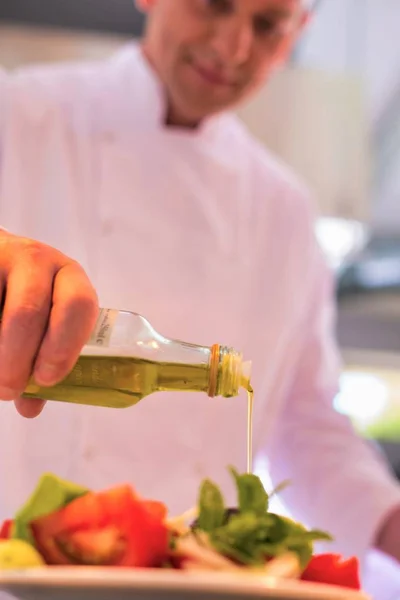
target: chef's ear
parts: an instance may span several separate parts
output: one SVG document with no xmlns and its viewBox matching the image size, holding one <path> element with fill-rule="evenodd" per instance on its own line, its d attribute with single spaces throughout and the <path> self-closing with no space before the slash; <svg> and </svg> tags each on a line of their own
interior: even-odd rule
<svg viewBox="0 0 400 600">
<path fill-rule="evenodd" d="M 135 3 L 138 9 L 142 12 L 148 12 L 153 6 L 156 2 L 156 0 L 135 0 Z"/>
</svg>

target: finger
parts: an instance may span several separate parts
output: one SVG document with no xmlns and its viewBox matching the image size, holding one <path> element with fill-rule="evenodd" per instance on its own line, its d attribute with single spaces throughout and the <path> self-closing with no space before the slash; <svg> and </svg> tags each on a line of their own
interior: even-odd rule
<svg viewBox="0 0 400 600">
<path fill-rule="evenodd" d="M 39 399 L 27 398 L 20 398 L 15 401 L 15 405 L 17 410 L 19 414 L 26 418 L 32 419 L 40 415 L 45 405 L 45 401 Z"/>
<path fill-rule="evenodd" d="M 46 330 L 51 304 L 54 269 L 50 261 L 48 263 L 36 256 L 30 254 L 23 257 L 10 272 L 7 282 L 5 300 L 0 332 L 0 395 L 1 399 L 17 399 L 25 388 L 31 375 L 35 358 Z"/>
<path fill-rule="evenodd" d="M 34 374 L 34 379 L 39 385 L 48 386 L 56 384 L 72 370 L 82 349 L 94 328 L 98 314 L 98 305 L 96 293 L 83 269 L 77 263 L 69 263 L 57 273 L 54 281 L 53 302 L 47 331 L 37 358 Z"/>
</svg>

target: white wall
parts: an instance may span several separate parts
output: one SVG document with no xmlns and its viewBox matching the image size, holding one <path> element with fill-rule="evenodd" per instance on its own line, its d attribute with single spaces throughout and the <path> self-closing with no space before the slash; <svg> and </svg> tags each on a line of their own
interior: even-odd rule
<svg viewBox="0 0 400 600">
<path fill-rule="evenodd" d="M 347 59 L 347 34 L 348 2 L 354 0 L 323 0 L 321 5 L 305 32 L 303 39 L 300 45 L 298 57 L 301 63 L 307 66 L 335 71 L 342 71 L 346 69 Z"/>
<path fill-rule="evenodd" d="M 300 62 L 308 66 L 337 71 L 345 70 L 358 73 L 364 78 L 371 115 L 375 120 L 383 111 L 396 85 L 400 83 L 400 0 L 323 0 L 321 5 L 307 31 L 299 52 Z"/>
<path fill-rule="evenodd" d="M 371 130 L 375 134 L 381 126 L 387 108 L 396 90 L 400 90 L 400 0 L 323 0 L 319 10 L 305 37 L 304 43 L 300 47 L 298 57 L 300 64 L 335 71 L 348 71 L 359 74 L 363 79 Z M 388 134 L 375 149 L 380 158 L 380 178 L 378 191 L 374 201 L 373 212 L 374 226 L 379 229 L 400 233 L 400 93 L 399 106 L 388 128 Z"/>
<path fill-rule="evenodd" d="M 368 23 L 366 41 L 366 56 L 367 78 L 371 102 L 375 116 L 379 117 L 383 112 L 395 89 L 400 83 L 400 0 L 363 0 L 367 6 Z"/>
</svg>

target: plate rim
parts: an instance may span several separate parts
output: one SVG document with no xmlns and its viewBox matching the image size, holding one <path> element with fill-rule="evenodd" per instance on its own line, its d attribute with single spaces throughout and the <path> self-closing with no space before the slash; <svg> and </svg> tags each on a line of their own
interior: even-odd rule
<svg viewBox="0 0 400 600">
<path fill-rule="evenodd" d="M 43 567 L 26 569 L 0 570 L 0 589 L 8 592 L 20 590 L 27 587 L 33 588 L 56 587 L 66 589 L 94 589 L 98 588 L 119 590 L 123 589 L 157 591 L 167 588 L 179 592 L 202 592 L 223 595 L 228 592 L 230 596 L 264 597 L 268 599 L 273 591 L 277 598 L 284 600 L 372 600 L 365 593 L 354 590 L 341 589 L 334 586 L 287 580 L 243 574 L 215 572 L 205 573 L 163 569 L 153 569 L 86 567 Z"/>
</svg>

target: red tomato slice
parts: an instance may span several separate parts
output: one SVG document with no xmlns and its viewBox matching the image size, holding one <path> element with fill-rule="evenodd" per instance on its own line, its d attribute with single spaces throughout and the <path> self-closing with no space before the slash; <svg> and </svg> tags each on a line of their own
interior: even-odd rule
<svg viewBox="0 0 400 600">
<path fill-rule="evenodd" d="M 126 550 L 127 543 L 122 534 L 116 527 L 107 527 L 97 530 L 92 529 L 78 531 L 74 533 L 68 533 L 57 536 L 57 546 L 70 561 L 75 564 L 94 565 L 115 565 L 123 556 Z"/>
<path fill-rule="evenodd" d="M 165 505 L 161 502 L 150 500 L 146 500 L 142 501 L 142 503 L 146 508 L 153 516 L 162 520 L 166 519 L 167 515 L 167 509 Z"/>
<path fill-rule="evenodd" d="M 3 539 L 9 539 L 11 535 L 11 530 L 13 525 L 13 521 L 11 520 L 5 520 L 2 525 L 0 529 L 0 540 Z"/>
<path fill-rule="evenodd" d="M 144 567 L 158 566 L 168 554 L 168 531 L 164 521 L 165 512 L 159 503 L 143 501 L 135 495 L 130 486 L 121 486 L 104 492 L 87 494 L 75 500 L 63 509 L 57 512 L 41 518 L 30 524 L 37 547 L 49 564 L 63 565 L 68 564 L 95 564 Z"/>
<path fill-rule="evenodd" d="M 345 582 L 346 587 L 348 587 L 352 589 L 361 590 L 360 571 L 358 558 L 354 557 L 342 561 L 340 565 L 340 571 L 342 582 Z M 344 583 L 341 584 L 344 585 Z"/>
<path fill-rule="evenodd" d="M 304 572 L 303 571 L 302 580 L 339 586 L 359 590 L 361 589 L 359 570 L 359 563 L 356 557 L 345 560 L 339 555 L 335 554 L 322 554 L 313 556 Z"/>
</svg>

